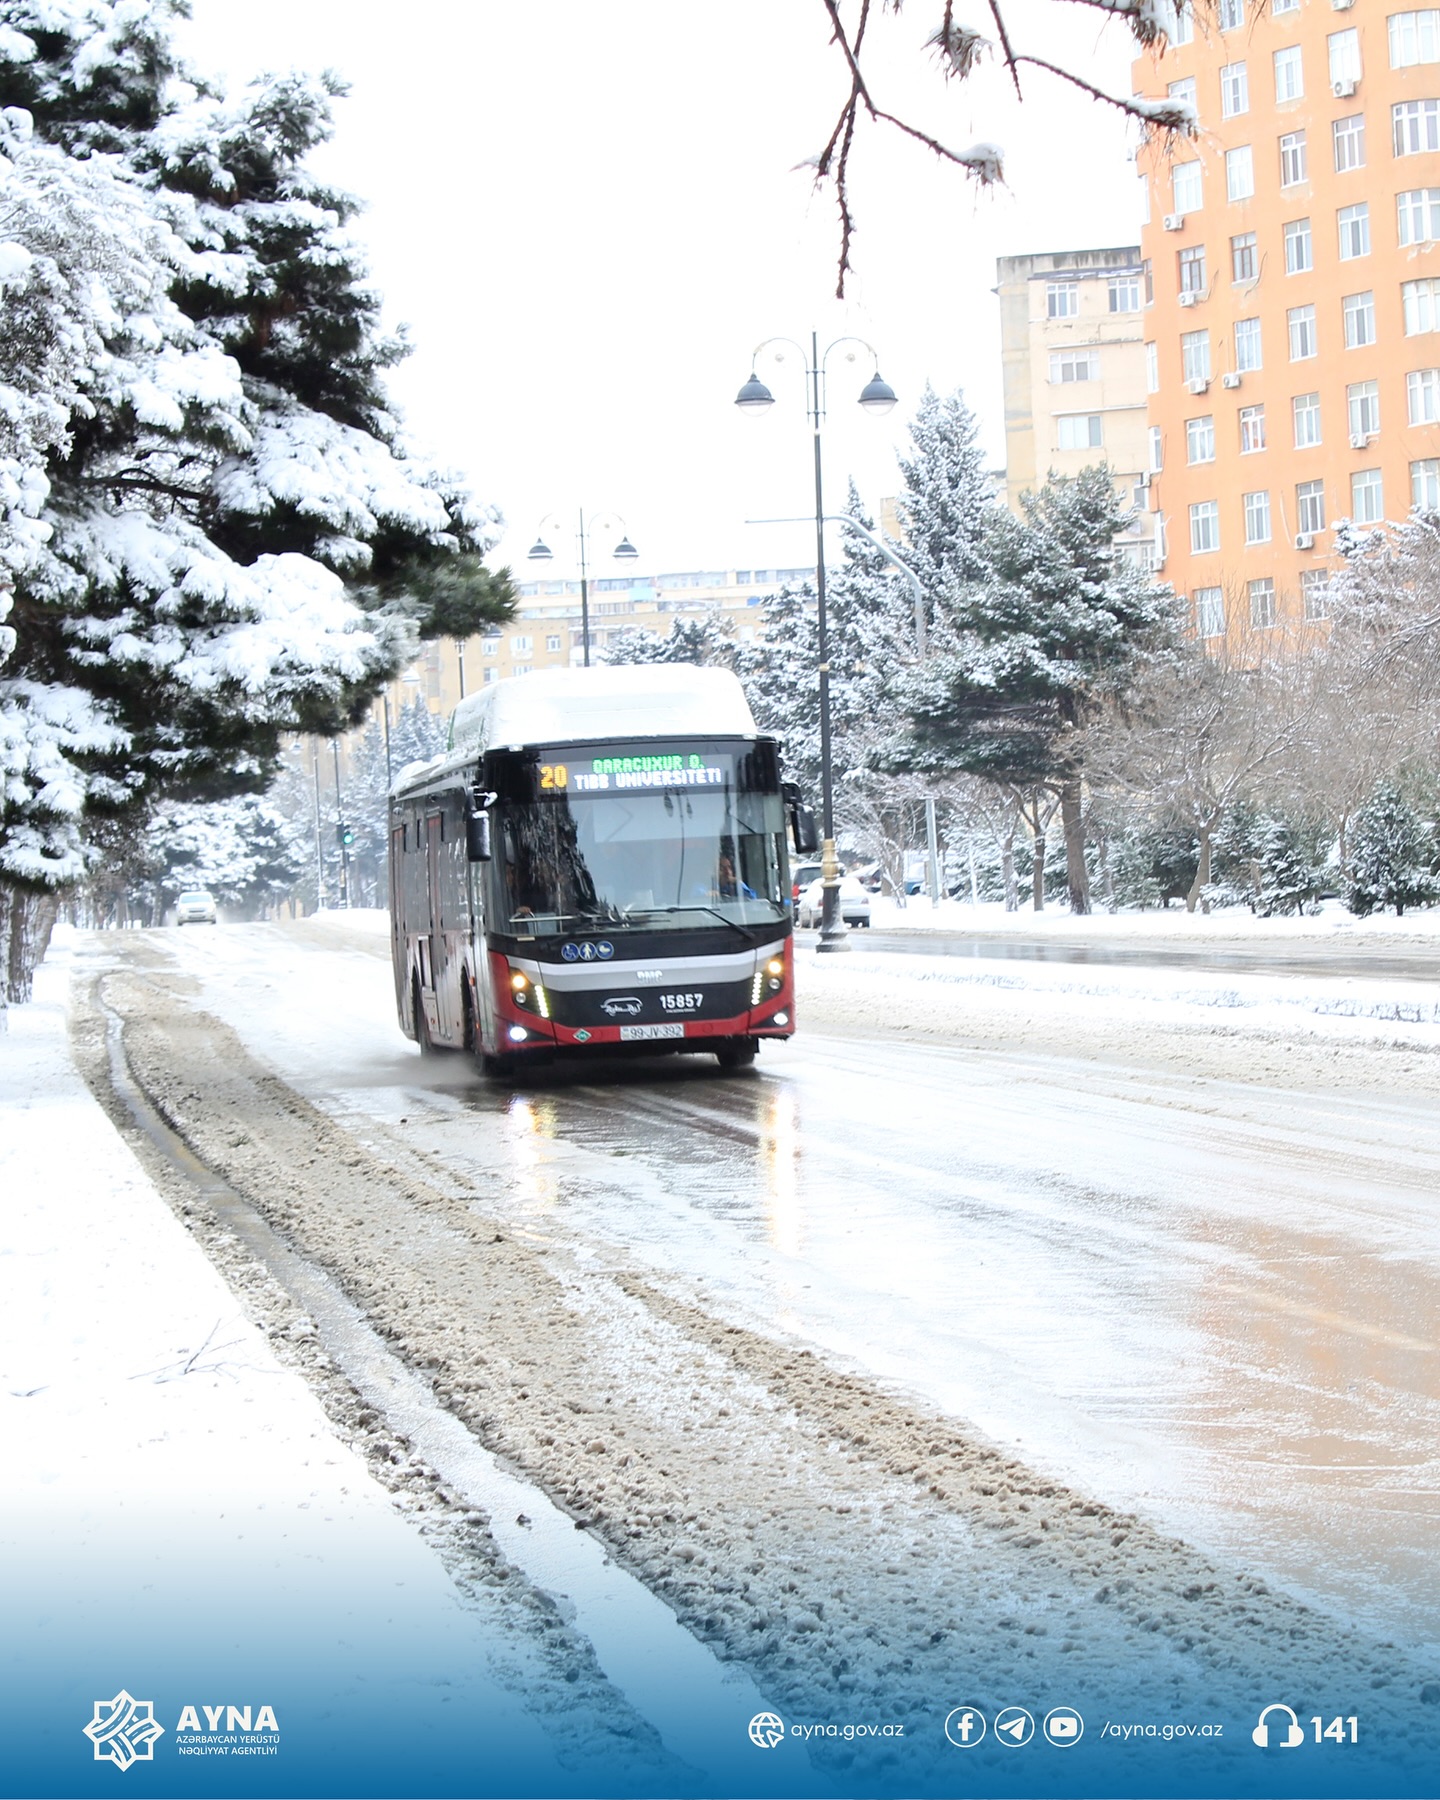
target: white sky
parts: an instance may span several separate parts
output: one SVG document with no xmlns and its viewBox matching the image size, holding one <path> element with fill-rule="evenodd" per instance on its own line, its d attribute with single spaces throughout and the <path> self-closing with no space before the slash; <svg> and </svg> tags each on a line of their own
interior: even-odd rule
<svg viewBox="0 0 1440 1800">
<path fill-rule="evenodd" d="M 794 166 L 823 147 L 846 85 L 820 0 L 311 0 L 196 0 L 186 48 L 198 68 L 243 78 L 262 69 L 332 67 L 352 85 L 321 169 L 367 204 L 358 226 L 391 322 L 409 325 L 416 352 L 391 383 L 411 431 L 504 512 L 510 530 L 496 555 L 525 580 L 541 571 L 524 556 L 543 514 L 562 512 L 549 574 L 572 573 L 574 511 L 620 514 L 641 554 L 638 571 L 804 564 L 813 557 L 813 527 L 745 527 L 747 516 L 813 515 L 811 455 L 799 358 L 762 370 L 778 404 L 758 419 L 732 406 L 759 339 L 857 333 L 872 341 L 901 405 L 877 422 L 852 403 L 871 368 L 832 358 L 825 460 L 827 510 L 839 510 L 852 471 L 871 507 L 897 487 L 894 454 L 924 383 L 966 389 L 994 465 L 1003 462 L 995 256 L 1137 241 L 1140 199 L 1122 118 L 1034 72 L 1021 109 L 992 65 L 966 88 L 945 87 L 923 48 L 940 0 L 911 0 L 898 20 L 875 7 L 876 99 L 958 149 L 985 138 L 1006 151 L 1008 189 L 988 196 L 921 147 L 872 126 L 858 135 L 853 189 L 858 226 L 848 301 L 833 300 L 838 236 L 833 199 Z M 1009 0 L 1020 39 L 1113 90 L 1128 91 L 1129 37 L 1084 8 L 1043 0 Z M 614 573 L 607 530 L 593 532 L 592 574 Z"/>
</svg>

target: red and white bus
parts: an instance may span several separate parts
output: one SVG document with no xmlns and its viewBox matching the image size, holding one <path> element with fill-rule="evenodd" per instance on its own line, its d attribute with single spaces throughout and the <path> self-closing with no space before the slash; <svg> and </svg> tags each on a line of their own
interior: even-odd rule
<svg viewBox="0 0 1440 1800">
<path fill-rule="evenodd" d="M 778 744 L 756 728 L 738 681 L 729 672 L 678 665 L 541 671 L 488 686 L 457 708 L 447 754 L 403 771 L 390 796 L 390 900 L 396 1001 L 401 1026 L 426 1052 L 442 1047 L 471 1050 L 488 1074 L 505 1078 L 553 1057 L 704 1050 L 728 1070 L 752 1063 L 761 1040 L 787 1038 L 796 1028 L 787 829 L 802 853 L 815 847 L 815 819 L 781 778 Z"/>
</svg>

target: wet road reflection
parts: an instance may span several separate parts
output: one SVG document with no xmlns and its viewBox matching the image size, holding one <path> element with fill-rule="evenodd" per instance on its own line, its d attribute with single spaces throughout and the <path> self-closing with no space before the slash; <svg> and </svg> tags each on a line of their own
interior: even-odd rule
<svg viewBox="0 0 1440 1800">
<path fill-rule="evenodd" d="M 1044 1467 L 1395 1634 L 1440 1644 L 1440 1585 L 1429 1549 L 1440 1504 L 1440 1313 L 1440 1130 L 1423 1107 L 1107 1073 L 1085 1064 L 810 1039 L 767 1061 L 758 1079 L 719 1080 L 704 1063 L 619 1067 L 597 1080 L 560 1076 L 517 1096 L 470 1088 L 465 1105 L 516 1119 L 543 1116 L 556 1190 L 529 1217 L 621 1260 L 639 1260 L 743 1323 L 794 1333 L 967 1419 Z"/>
</svg>

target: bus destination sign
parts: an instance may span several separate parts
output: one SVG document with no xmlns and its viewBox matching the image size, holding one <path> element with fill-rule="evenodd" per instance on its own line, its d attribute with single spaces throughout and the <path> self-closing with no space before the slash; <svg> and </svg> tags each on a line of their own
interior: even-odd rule
<svg viewBox="0 0 1440 1800">
<path fill-rule="evenodd" d="M 580 794 L 704 788 L 729 784 L 734 776 L 734 754 L 679 751 L 654 751 L 647 753 L 612 754 L 540 765 L 540 784 L 542 791 L 562 791 Z"/>
</svg>

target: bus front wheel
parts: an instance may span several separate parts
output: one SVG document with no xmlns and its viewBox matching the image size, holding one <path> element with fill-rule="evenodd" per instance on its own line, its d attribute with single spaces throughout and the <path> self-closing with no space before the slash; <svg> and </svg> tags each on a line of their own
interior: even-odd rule
<svg viewBox="0 0 1440 1800">
<path fill-rule="evenodd" d="M 759 1044 L 753 1039 L 735 1039 L 725 1042 L 715 1053 L 720 1069 L 725 1072 L 738 1071 L 752 1067 L 756 1059 Z"/>
</svg>

